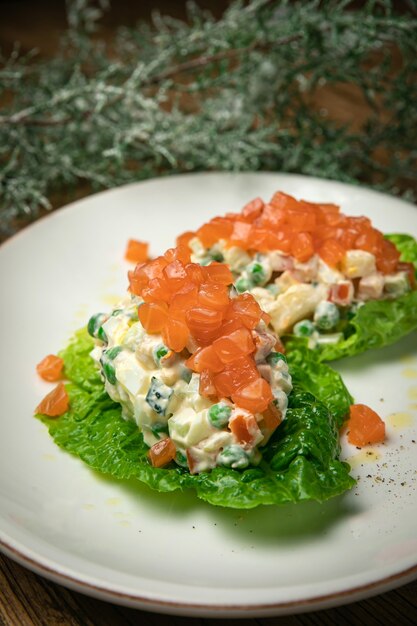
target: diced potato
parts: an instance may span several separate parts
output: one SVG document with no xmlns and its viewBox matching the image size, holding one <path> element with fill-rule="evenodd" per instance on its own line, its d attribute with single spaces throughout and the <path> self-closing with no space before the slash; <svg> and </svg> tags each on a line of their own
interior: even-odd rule
<svg viewBox="0 0 417 626">
<path fill-rule="evenodd" d="M 114 363 L 115 367 L 117 381 L 122 385 L 127 392 L 133 396 L 135 396 L 140 392 L 144 393 L 149 386 L 150 380 L 150 376 L 141 368 L 132 352 L 122 351 L 118 356 Z"/>
<path fill-rule="evenodd" d="M 237 246 L 231 246 L 233 247 L 223 249 L 224 261 L 227 265 L 228 264 L 233 272 L 238 273 L 242 272 L 246 267 L 253 259 L 241 248 Z"/>
<path fill-rule="evenodd" d="M 275 284 L 279 287 L 280 293 L 284 292 L 295 285 L 299 285 L 301 281 L 298 280 L 291 271 L 287 270 L 282 273 L 275 281 Z"/>
<path fill-rule="evenodd" d="M 347 278 L 357 278 L 364 277 L 376 272 L 375 256 L 368 252 L 361 250 L 348 250 L 342 263 L 342 268 L 343 272 Z"/>
<path fill-rule="evenodd" d="M 340 272 L 329 266 L 320 258 L 318 259 L 317 278 L 318 282 L 323 282 L 328 284 L 337 283 L 344 280 L 344 275 Z"/>
<path fill-rule="evenodd" d="M 189 247 L 191 248 L 192 254 L 192 258 L 193 262 L 197 262 L 196 259 L 200 259 L 205 256 L 206 250 L 202 243 L 198 237 L 193 237 L 189 242 Z"/>
<path fill-rule="evenodd" d="M 233 443 L 233 436 L 230 432 L 224 431 L 218 431 L 209 437 L 200 444 L 202 448 L 205 452 L 219 452 L 221 448 L 222 448 Z"/>
<path fill-rule="evenodd" d="M 120 345 L 129 329 L 128 319 L 123 316 L 111 316 L 102 326 L 103 329 L 111 345 Z"/>
<path fill-rule="evenodd" d="M 205 410 L 199 413 L 190 408 L 184 408 L 170 418 L 168 423 L 170 436 L 176 444 L 182 447 L 187 448 L 196 444 L 202 440 L 217 432 L 215 428 L 211 426 L 207 418 L 207 411 Z"/>
<path fill-rule="evenodd" d="M 312 316 L 319 302 L 327 298 L 329 289 L 327 285 L 321 284 L 314 286 L 311 284 L 295 284 L 277 297 L 273 308 L 268 312 L 271 316 L 271 322 L 274 329 L 279 335 L 291 329 L 296 322 L 304 318 Z"/>
</svg>

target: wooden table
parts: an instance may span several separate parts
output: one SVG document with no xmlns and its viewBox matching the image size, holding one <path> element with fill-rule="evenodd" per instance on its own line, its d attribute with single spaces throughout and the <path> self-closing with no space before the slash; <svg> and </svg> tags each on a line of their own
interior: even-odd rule
<svg viewBox="0 0 417 626">
<path fill-rule="evenodd" d="M 140 624 L 164 626 L 226 624 L 232 626 L 243 620 L 217 620 L 168 616 L 131 609 L 100 601 L 66 589 L 31 572 L 4 556 L 0 556 L 0 625 L 16 626 L 35 625 L 117 625 Z M 393 624 L 398 625 L 417 624 L 417 581 L 389 592 L 360 602 L 328 610 L 274 618 L 250 619 L 245 622 L 249 626 L 253 624 L 268 626 L 283 625 L 337 625 L 351 624 L 370 625 Z M 45 56 L 53 54 L 60 34 L 65 26 L 65 16 L 64 3 L 56 0 L 39 0 L 35 3 L 28 0 L 17 2 L 0 2 L 0 46 L 7 54 L 15 40 L 21 41 L 23 51 L 38 46 Z M 106 18 L 105 27 L 109 37 L 116 24 L 133 24 L 138 19 L 147 18 L 154 7 L 180 17 L 184 15 L 184 2 L 174 2 L 167 0 L 153 2 L 149 0 L 134 3 L 124 0 L 117 3 L 111 17 Z M 325 104 L 342 120 L 348 111 L 360 117 L 363 104 L 355 100 L 355 96 L 345 90 L 335 90 Z M 211 8 L 218 15 L 229 2 L 225 0 L 202 1 L 198 4 Z M 65 195 L 56 199 L 55 204 L 59 206 L 67 202 Z M 77 196 L 84 195 L 81 188 Z"/>
</svg>

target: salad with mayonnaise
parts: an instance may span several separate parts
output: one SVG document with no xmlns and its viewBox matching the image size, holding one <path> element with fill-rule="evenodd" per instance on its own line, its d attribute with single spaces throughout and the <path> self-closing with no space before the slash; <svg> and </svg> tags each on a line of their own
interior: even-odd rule
<svg viewBox="0 0 417 626">
<path fill-rule="evenodd" d="M 343 422 L 352 400 L 338 374 L 319 361 L 287 362 L 284 346 L 270 324 L 271 319 L 250 293 L 239 293 L 233 285 L 234 278 L 229 266 L 215 261 L 204 265 L 192 262 L 190 250 L 181 245 L 152 260 L 141 262 L 129 273 L 129 296 L 110 312 L 95 314 L 58 357 L 49 354 L 38 366 L 38 372 L 50 381 L 65 377 L 69 381 L 65 386 L 62 381 L 37 407 L 37 412 L 58 445 L 81 458 L 92 468 L 122 479 L 135 478 L 159 491 L 193 488 L 199 497 L 213 504 L 237 508 L 313 499 L 321 501 L 341 493 L 354 485 L 347 464 L 338 460 L 339 444 L 337 427 Z"/>
<path fill-rule="evenodd" d="M 309 348 L 318 348 L 325 359 L 330 359 L 348 355 L 373 347 L 390 343 L 417 327 L 417 302 L 416 279 L 417 244 L 412 237 L 405 235 L 386 237 L 372 225 L 368 218 L 345 216 L 336 205 L 311 203 L 277 192 L 267 204 L 258 197 L 243 207 L 242 212 L 214 218 L 194 232 L 183 233 L 177 241 L 190 247 L 192 261 L 203 264 L 216 260 L 226 263 L 233 273 L 235 287 L 238 293 L 250 292 L 271 318 L 271 325 L 279 335 L 291 335 L 305 339 Z M 386 327 L 375 329 L 371 318 L 382 316 L 387 322 Z"/>
<path fill-rule="evenodd" d="M 210 470 L 219 465 L 236 468 L 258 465 L 262 457 L 261 450 L 285 416 L 292 384 L 285 356 L 276 349 L 277 340 L 262 319 L 250 321 L 229 333 L 220 334 L 210 347 L 196 348 L 192 335 L 182 351 L 176 352 L 165 344 L 161 334 L 147 332 L 138 318 L 138 308 L 144 303 L 137 295 L 122 302 L 108 315 L 99 313 L 91 318 L 88 325 L 89 332 L 96 340 L 96 345 L 91 354 L 100 369 L 106 391 L 113 400 L 121 405 L 123 417 L 134 421 L 142 433 L 144 442 L 150 449 L 149 457 L 154 466 L 161 467 L 172 461 L 194 473 Z M 217 372 L 214 382 L 222 391 L 203 390 L 201 377 L 213 371 Z M 267 393 L 267 398 L 250 398 L 247 390 L 253 383 L 243 387 L 253 376 L 255 381 L 257 392 Z M 225 388 L 229 381 L 220 382 L 219 377 L 233 374 L 235 390 Z M 239 383 L 236 370 L 246 368 L 245 375 Z M 214 368 L 209 362 L 210 358 L 217 361 Z M 241 389 L 242 399 L 236 396 Z"/>
</svg>

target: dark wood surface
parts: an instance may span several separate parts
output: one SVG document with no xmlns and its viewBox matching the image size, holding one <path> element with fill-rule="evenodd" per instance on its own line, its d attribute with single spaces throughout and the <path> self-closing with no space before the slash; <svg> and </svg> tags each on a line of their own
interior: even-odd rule
<svg viewBox="0 0 417 626">
<path fill-rule="evenodd" d="M 132 624 L 167 626 L 194 626 L 226 624 L 231 626 L 242 623 L 242 619 L 236 620 L 189 618 L 157 614 L 128 608 L 97 600 L 69 590 L 37 575 L 4 556 L 0 556 L 0 624 L 9 626 L 44 625 L 108 625 L 122 626 Z M 272 618 L 247 619 L 248 626 L 309 625 L 370 625 L 391 624 L 400 626 L 417 623 L 417 581 L 363 601 L 327 610 Z M 46 57 L 54 53 L 60 34 L 65 26 L 64 0 L 0 0 L 0 46 L 5 53 L 11 51 L 14 41 L 21 41 L 23 51 L 37 46 Z M 139 19 L 147 19 L 154 8 L 180 17 L 184 15 L 184 2 L 169 0 L 153 2 L 149 0 L 131 1 L 119 0 L 114 2 L 112 12 L 105 20 L 104 31 L 110 37 L 116 24 L 133 24 Z M 326 105 L 337 119 L 364 119 L 366 105 L 358 99 L 356 95 L 345 88 L 340 88 L 326 95 Z M 206 0 L 198 3 L 211 9 L 219 15 L 228 2 L 224 0 Z M 55 200 L 54 205 L 60 206 L 69 200 L 63 195 Z M 81 188 L 76 195 L 84 195 Z"/>
</svg>

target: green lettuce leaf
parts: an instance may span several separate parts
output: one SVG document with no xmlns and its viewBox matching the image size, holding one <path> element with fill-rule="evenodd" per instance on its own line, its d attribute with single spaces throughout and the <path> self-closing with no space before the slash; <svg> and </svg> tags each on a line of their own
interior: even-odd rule
<svg viewBox="0 0 417 626">
<path fill-rule="evenodd" d="M 416 275 L 417 273 L 417 242 L 412 236 L 405 234 L 389 234 L 384 237 L 394 243 L 397 248 L 401 254 L 401 261 L 413 263 L 416 269 Z"/>
<path fill-rule="evenodd" d="M 355 355 L 368 350 L 380 348 L 394 343 L 417 328 L 417 290 L 413 290 L 394 300 L 369 301 L 363 305 L 345 327 L 343 331 L 344 339 L 334 344 L 324 344 L 314 350 L 318 356 L 317 361 L 330 361 Z M 400 260 L 413 263 L 417 270 L 417 241 L 409 235 L 398 234 L 385 236 L 397 246 L 401 254 Z M 289 355 L 294 348 L 304 353 L 306 360 L 308 351 L 307 340 L 288 335 L 287 339 L 283 338 Z"/>
<path fill-rule="evenodd" d="M 353 399 L 339 374 L 325 363 L 321 362 L 319 353 L 308 348 L 304 338 L 293 337 L 286 345 L 287 351 L 287 360 L 291 373 L 293 382 L 312 394 L 325 405 L 333 416 L 338 427 L 342 426 L 349 411 L 349 407 L 353 403 Z"/>
<path fill-rule="evenodd" d="M 259 466 L 241 470 L 218 467 L 211 471 L 195 475 L 173 464 L 166 468 L 153 468 L 147 458 L 148 450 L 136 425 L 122 418 L 120 406 L 112 401 L 104 390 L 102 382 L 89 354 L 93 344 L 84 331 L 80 331 L 61 354 L 65 363 L 65 373 L 70 382 L 67 387 L 70 399 L 70 410 L 59 418 L 48 418 L 42 415 L 37 416 L 46 424 L 53 439 L 63 449 L 77 456 L 93 469 L 120 479 L 136 479 L 161 492 L 194 488 L 198 497 L 214 505 L 235 508 L 252 508 L 262 504 L 277 504 L 312 499 L 322 501 L 339 494 L 352 487 L 355 481 L 349 474 L 349 466 L 337 459 L 339 452 L 338 434 L 334 420 L 324 404 L 299 387 L 292 392 L 287 416 L 263 451 L 263 460 Z"/>
</svg>

